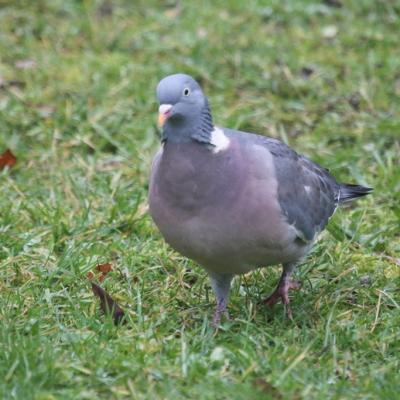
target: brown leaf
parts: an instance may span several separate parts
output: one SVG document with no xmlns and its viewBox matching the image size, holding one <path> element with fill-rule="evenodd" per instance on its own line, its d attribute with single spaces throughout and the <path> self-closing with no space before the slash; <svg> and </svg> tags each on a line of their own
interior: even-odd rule
<svg viewBox="0 0 400 400">
<path fill-rule="evenodd" d="M 5 168 L 6 167 L 12 167 L 16 164 L 17 160 L 17 159 L 12 152 L 8 149 L 4 152 L 4 153 L 0 155 L 0 170 Z"/>
<path fill-rule="evenodd" d="M 124 318 L 124 311 L 119 306 L 105 290 L 95 283 L 91 282 L 93 292 L 95 296 L 99 297 L 100 301 L 101 308 L 104 313 L 112 316 L 115 325 L 126 322 Z"/>
<path fill-rule="evenodd" d="M 93 280 L 94 276 L 93 272 L 91 271 L 89 271 L 86 276 L 88 276 L 86 277 L 90 280 Z"/>
<path fill-rule="evenodd" d="M 105 264 L 100 264 L 96 266 L 96 269 L 97 271 L 103 273 L 101 274 L 106 274 L 110 272 L 112 269 L 112 265 L 109 263 L 103 263 Z"/>
<path fill-rule="evenodd" d="M 270 383 L 263 378 L 256 378 L 253 382 L 253 386 L 254 386 L 264 393 L 269 395 L 270 397 L 274 399 L 279 400 L 283 399 L 283 397 L 281 393 Z"/>
</svg>

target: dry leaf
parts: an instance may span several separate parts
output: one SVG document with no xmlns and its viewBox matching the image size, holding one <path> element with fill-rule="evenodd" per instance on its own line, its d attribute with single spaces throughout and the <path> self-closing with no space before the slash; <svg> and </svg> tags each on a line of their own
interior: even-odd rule
<svg viewBox="0 0 400 400">
<path fill-rule="evenodd" d="M 279 400 L 283 399 L 283 397 L 281 393 L 270 383 L 264 379 L 262 378 L 258 378 L 253 381 L 253 386 L 254 386 L 264 393 L 269 395 L 271 398 Z"/>
<path fill-rule="evenodd" d="M 110 272 L 112 269 L 112 265 L 110 263 L 106 263 L 104 264 L 100 264 L 96 266 L 96 269 L 97 271 L 103 273 L 101 274 L 106 274 Z"/>
<path fill-rule="evenodd" d="M 94 276 L 93 272 L 91 271 L 89 271 L 86 276 L 88 276 L 86 277 L 90 280 L 93 280 Z"/>
<path fill-rule="evenodd" d="M 97 274 L 98 280 L 101 284 L 104 281 L 107 275 L 112 269 L 112 265 L 109 263 L 105 263 L 103 264 L 99 264 L 95 267 Z M 90 270 L 87 274 L 87 278 L 90 280 L 93 280 L 95 276 L 95 274 L 91 271 Z"/>
<path fill-rule="evenodd" d="M 0 155 L 0 170 L 5 168 L 6 167 L 12 167 L 16 164 L 17 160 L 17 159 L 12 152 L 8 149 L 4 152 L 4 153 Z"/>
<path fill-rule="evenodd" d="M 100 301 L 101 308 L 104 313 L 112 316 L 115 325 L 126 322 L 124 319 L 124 311 L 119 306 L 105 290 L 95 283 L 91 282 L 93 292 L 95 296 L 99 297 Z"/>
</svg>

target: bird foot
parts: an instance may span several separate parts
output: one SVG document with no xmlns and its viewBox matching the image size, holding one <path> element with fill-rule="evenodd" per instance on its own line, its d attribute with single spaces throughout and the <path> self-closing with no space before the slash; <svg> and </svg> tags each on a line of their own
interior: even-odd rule
<svg viewBox="0 0 400 400">
<path fill-rule="evenodd" d="M 301 286 L 299 282 L 292 281 L 288 280 L 284 280 L 280 282 L 278 286 L 272 294 L 261 302 L 269 307 L 275 305 L 280 299 L 284 305 L 286 314 L 290 319 L 293 319 L 291 309 L 289 303 L 290 303 L 289 296 L 289 290 L 292 289 L 298 290 Z"/>
<path fill-rule="evenodd" d="M 230 318 L 229 315 L 225 301 L 219 301 L 217 304 L 217 306 L 213 317 L 212 326 L 217 329 L 220 324 L 222 315 L 224 315 L 227 320 L 231 319 Z"/>
</svg>

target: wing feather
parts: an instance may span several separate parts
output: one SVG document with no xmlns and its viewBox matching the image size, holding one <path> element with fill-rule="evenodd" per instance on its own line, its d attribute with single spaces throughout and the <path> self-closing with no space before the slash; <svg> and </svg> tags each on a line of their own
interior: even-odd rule
<svg viewBox="0 0 400 400">
<path fill-rule="evenodd" d="M 288 223 L 294 226 L 298 233 L 298 237 L 305 242 L 309 242 L 313 240 L 319 232 L 321 232 L 334 212 L 337 206 L 339 197 L 339 185 L 329 171 L 305 157 L 298 154 L 283 143 L 277 140 L 269 138 L 264 138 L 263 142 L 273 155 L 278 184 L 278 198 L 283 214 L 286 216 Z"/>
</svg>

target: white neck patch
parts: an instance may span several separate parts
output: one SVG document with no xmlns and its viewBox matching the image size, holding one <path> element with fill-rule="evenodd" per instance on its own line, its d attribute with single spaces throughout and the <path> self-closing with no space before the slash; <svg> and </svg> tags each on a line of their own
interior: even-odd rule
<svg viewBox="0 0 400 400">
<path fill-rule="evenodd" d="M 214 127 L 214 129 L 211 133 L 211 144 L 214 146 L 212 150 L 214 154 L 215 153 L 226 150 L 229 146 L 230 142 L 229 138 L 225 135 L 222 129 L 217 127 Z"/>
</svg>

